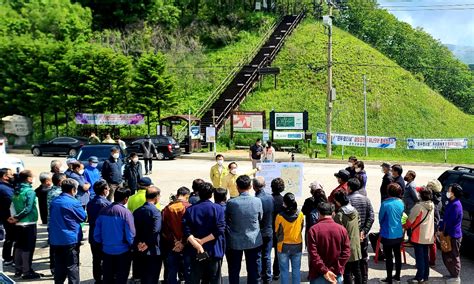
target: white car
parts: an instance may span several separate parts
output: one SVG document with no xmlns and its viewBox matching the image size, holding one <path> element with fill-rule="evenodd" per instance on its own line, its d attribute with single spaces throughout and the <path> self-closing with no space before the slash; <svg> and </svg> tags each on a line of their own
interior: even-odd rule
<svg viewBox="0 0 474 284">
<path fill-rule="evenodd" d="M 18 173 L 24 170 L 25 169 L 23 161 L 19 158 L 6 154 L 1 154 L 0 157 L 0 168 L 7 168 L 11 169 L 14 173 Z"/>
</svg>

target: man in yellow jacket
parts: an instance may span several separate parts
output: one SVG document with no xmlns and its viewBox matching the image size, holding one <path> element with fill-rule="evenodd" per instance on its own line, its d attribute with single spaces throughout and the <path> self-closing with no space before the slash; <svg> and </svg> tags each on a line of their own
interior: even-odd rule
<svg viewBox="0 0 474 284">
<path fill-rule="evenodd" d="M 135 194 L 131 196 L 130 197 L 127 204 L 127 207 L 132 213 L 137 209 L 142 206 L 143 206 L 146 201 L 146 195 L 145 197 L 146 191 L 147 189 L 154 186 L 152 180 L 148 177 L 143 177 L 138 181 L 139 188 Z M 156 206 L 158 210 L 161 210 L 161 207 L 159 203 L 157 203 Z"/>
<path fill-rule="evenodd" d="M 221 188 L 223 185 L 224 178 L 228 175 L 228 170 L 224 165 L 224 157 L 222 154 L 218 154 L 217 156 L 216 154 L 216 163 L 215 165 L 211 167 L 210 174 L 210 178 L 212 182 L 214 188 Z"/>
<path fill-rule="evenodd" d="M 233 198 L 239 196 L 239 193 L 237 189 L 236 180 L 241 175 L 237 174 L 237 170 L 238 166 L 236 162 L 231 162 L 228 166 L 229 173 L 224 177 L 222 185 L 223 187 L 224 188 L 228 190 L 230 194 L 230 198 Z M 260 169 L 258 166 L 256 169 L 252 169 L 252 170 L 244 174 L 245 175 L 252 176 L 256 174 Z"/>
</svg>

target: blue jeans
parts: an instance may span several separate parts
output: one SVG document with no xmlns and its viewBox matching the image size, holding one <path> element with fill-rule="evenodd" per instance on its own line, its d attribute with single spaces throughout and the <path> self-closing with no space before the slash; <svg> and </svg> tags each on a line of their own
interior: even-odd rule
<svg viewBox="0 0 474 284">
<path fill-rule="evenodd" d="M 272 277 L 272 270 L 271 253 L 273 245 L 273 237 L 271 236 L 269 237 L 263 237 L 263 244 L 261 248 L 261 256 L 258 260 L 259 275 L 261 276 L 263 281 L 271 281 Z"/>
<path fill-rule="evenodd" d="M 323 277 L 325 276 L 321 276 L 315 279 L 310 280 L 310 284 L 326 284 L 330 283 Z M 338 275 L 336 280 L 338 284 L 342 284 L 343 282 L 343 277 L 342 275 Z"/>
<path fill-rule="evenodd" d="M 258 260 L 260 257 L 261 247 L 251 249 L 245 250 L 238 250 L 228 249 L 226 256 L 227 257 L 229 276 L 229 284 L 239 284 L 240 273 L 241 267 L 242 257 L 245 252 L 246 265 L 247 273 L 247 284 L 257 284 L 260 278 L 258 274 Z"/>
<path fill-rule="evenodd" d="M 280 276 L 281 284 L 286 284 L 290 283 L 289 278 L 290 275 L 289 270 L 290 260 L 291 262 L 291 266 L 292 284 L 296 284 L 300 283 L 300 273 L 302 252 L 292 254 L 284 253 L 278 253 L 279 264 L 280 272 Z"/>
<path fill-rule="evenodd" d="M 167 283 L 172 284 L 177 284 L 179 279 L 177 279 L 180 268 L 184 267 L 184 280 L 189 282 L 191 269 L 190 267 L 191 263 L 191 258 L 182 254 L 184 253 L 178 253 L 171 250 L 166 257 L 167 275 Z"/>
<path fill-rule="evenodd" d="M 414 244 L 415 255 L 417 272 L 415 278 L 416 279 L 420 281 L 423 280 L 428 280 L 430 267 L 429 266 L 429 245 L 418 244 Z"/>
</svg>

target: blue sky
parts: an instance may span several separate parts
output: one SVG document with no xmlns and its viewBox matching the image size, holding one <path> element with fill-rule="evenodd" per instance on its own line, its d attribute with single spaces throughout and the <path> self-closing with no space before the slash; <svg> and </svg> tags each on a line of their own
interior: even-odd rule
<svg viewBox="0 0 474 284">
<path fill-rule="evenodd" d="M 378 0 L 379 5 L 386 7 L 393 14 L 402 21 L 406 22 L 415 27 L 421 27 L 426 31 L 445 44 L 453 44 L 463 46 L 474 46 L 474 0 Z"/>
</svg>

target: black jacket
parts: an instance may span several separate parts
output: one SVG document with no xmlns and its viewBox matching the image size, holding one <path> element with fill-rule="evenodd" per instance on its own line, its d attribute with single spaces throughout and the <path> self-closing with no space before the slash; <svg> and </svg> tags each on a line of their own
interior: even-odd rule
<svg viewBox="0 0 474 284">
<path fill-rule="evenodd" d="M 392 182 L 393 182 L 393 176 L 389 173 L 388 173 L 384 175 L 382 179 L 382 183 L 380 187 L 381 200 L 383 201 L 384 200 L 388 197 L 387 190 L 388 185 Z"/>
<path fill-rule="evenodd" d="M 159 245 L 160 243 L 160 235 L 162 224 L 162 219 L 160 211 L 155 206 L 147 202 L 144 205 L 135 210 L 133 214 L 136 233 L 134 240 L 134 248 L 138 253 L 137 245 L 142 242 L 146 243 L 148 248 L 143 254 L 155 256 L 161 254 Z"/>
<path fill-rule="evenodd" d="M 374 222 L 374 212 L 373 207 L 369 199 L 358 191 L 348 195 L 348 197 L 351 205 L 358 211 L 360 219 L 360 225 L 359 227 L 361 232 L 363 231 L 365 234 L 367 236 Z"/>
<path fill-rule="evenodd" d="M 143 177 L 142 170 L 142 166 L 140 162 L 139 161 L 135 164 L 131 161 L 125 165 L 124 172 L 124 180 L 127 182 L 128 186 L 132 192 L 132 194 L 135 193 L 138 189 L 138 181 Z"/>
<path fill-rule="evenodd" d="M 105 180 L 110 184 L 120 184 L 123 182 L 122 173 L 122 166 L 123 164 L 121 160 L 119 159 L 116 160 L 111 156 L 108 160 L 104 161 L 101 174 L 104 179 Z"/>
</svg>

